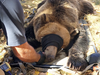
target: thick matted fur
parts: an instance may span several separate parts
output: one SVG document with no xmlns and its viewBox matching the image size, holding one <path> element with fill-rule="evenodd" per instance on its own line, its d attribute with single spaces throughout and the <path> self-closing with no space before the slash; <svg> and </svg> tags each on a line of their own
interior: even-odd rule
<svg viewBox="0 0 100 75">
<path fill-rule="evenodd" d="M 93 12 L 94 10 L 92 4 L 90 2 L 83 0 L 43 0 L 38 6 L 37 12 L 31 22 L 30 25 L 33 25 L 35 37 L 38 42 L 41 42 L 42 38 L 47 35 L 51 34 L 55 34 L 60 36 L 63 40 L 63 44 L 61 48 L 64 48 L 68 46 L 71 40 L 73 40 L 74 36 L 79 33 L 79 18 L 80 18 L 86 14 L 94 13 Z M 44 51 L 48 54 L 46 54 L 47 56 L 47 60 L 49 55 L 50 57 L 50 54 L 52 59 L 52 55 L 54 59 L 55 57 L 54 53 L 53 55 L 53 51 L 52 49 L 57 49 L 55 48 L 51 48 L 55 46 L 53 46 L 47 47 L 46 51 Z M 70 63 L 71 64 L 76 68 L 78 68 L 82 66 L 84 64 L 79 64 L 80 62 L 76 61 L 75 60 L 74 58 L 72 59 L 69 59 Z M 79 49 L 74 49 L 76 50 L 78 50 L 74 52 L 80 53 L 79 52 L 81 51 Z M 87 63 L 85 63 L 83 68 L 86 67 Z M 52 50 L 52 53 L 49 53 L 49 51 L 50 51 Z M 74 51 L 74 50 L 72 50 L 72 54 Z M 29 36 L 31 35 L 25 34 Z M 81 52 L 84 52 L 83 51 L 82 49 Z M 71 55 L 71 51 L 69 54 Z M 84 53 L 83 53 L 83 57 L 84 57 Z M 75 65 L 76 64 L 77 64 L 79 65 Z M 71 56 L 69 57 L 71 58 Z M 74 60 L 74 62 L 72 61 Z M 56 53 L 56 50 L 55 51 Z M 74 63 L 75 62 L 75 64 Z"/>
</svg>

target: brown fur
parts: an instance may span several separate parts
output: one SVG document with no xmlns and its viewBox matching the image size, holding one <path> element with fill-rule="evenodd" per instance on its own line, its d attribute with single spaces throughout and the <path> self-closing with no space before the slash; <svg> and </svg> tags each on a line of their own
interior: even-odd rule
<svg viewBox="0 0 100 75">
<path fill-rule="evenodd" d="M 74 32 L 77 27 L 78 29 L 78 12 L 74 5 L 72 4 L 67 3 L 69 2 L 63 2 L 63 4 L 62 4 L 56 8 L 49 3 L 49 0 L 47 0 L 37 11 L 37 12 L 34 18 L 34 29 L 36 37 L 37 40 L 40 41 L 41 41 L 41 38 L 46 35 L 49 34 L 57 34 L 63 38 L 64 42 L 63 46 L 61 47 L 66 47 L 68 45 L 71 38 L 70 39 L 70 34 Z M 60 11 L 57 11 L 58 10 Z"/>
<path fill-rule="evenodd" d="M 55 56 L 57 52 L 57 47 L 53 46 L 48 46 L 45 51 L 46 58 L 49 58 L 44 61 L 46 62 L 50 62 L 54 60 L 55 58 Z M 51 58 L 52 56 L 52 60 Z M 53 58 L 54 58 L 54 59 L 53 60 Z"/>
<path fill-rule="evenodd" d="M 71 68 L 80 70 L 84 70 L 85 68 L 88 64 L 86 60 L 85 61 L 87 51 L 89 46 L 88 47 L 89 44 L 87 38 L 87 36 L 85 32 L 84 27 L 80 27 L 80 32 L 79 37 L 74 44 L 69 50 L 69 55 L 68 66 L 69 64 Z"/>
<path fill-rule="evenodd" d="M 46 25 L 42 27 L 36 32 L 36 37 L 38 40 L 39 42 L 43 36 L 50 34 L 56 34 L 62 37 L 64 42 L 62 47 L 65 47 L 69 44 L 70 40 L 70 36 L 68 30 L 65 30 L 67 29 L 59 24 L 55 23 L 46 23 L 48 24 L 44 24 Z M 52 27 L 52 25 L 53 25 L 53 26 Z M 67 39 L 66 40 L 66 38 L 67 38 Z"/>
<path fill-rule="evenodd" d="M 41 8 L 38 8 L 37 12 L 34 18 L 34 24 L 33 22 L 35 34 L 36 35 L 36 39 L 39 41 L 41 41 L 41 38 L 46 35 L 49 34 L 57 34 L 63 38 L 64 42 L 63 46 L 61 47 L 66 47 L 68 44 L 70 40 L 71 39 L 73 38 L 76 33 L 77 35 L 77 33 L 76 29 L 77 31 L 79 26 L 78 21 L 79 17 L 85 13 L 87 13 L 84 7 L 84 6 L 87 7 L 89 8 L 87 9 L 91 8 L 91 12 L 89 13 L 93 13 L 93 8 L 91 4 L 90 3 L 83 0 L 54 0 L 54 1 L 52 0 L 44 0 L 42 4 L 44 5 L 38 6 Z M 57 3 L 53 5 L 52 1 L 53 2 L 57 2 Z M 73 33 L 73 32 L 75 32 L 74 36 Z M 59 3 L 59 5 L 56 4 Z M 87 6 L 88 4 L 89 6 L 89 7 Z M 51 1 L 51 4 L 50 2 Z M 62 31 L 59 31 L 60 30 Z M 69 39 L 66 39 L 67 38 Z"/>
<path fill-rule="evenodd" d="M 78 21 L 80 17 L 84 16 L 84 15 L 89 13 L 93 13 L 93 6 L 88 2 L 84 0 L 45 0 L 39 4 L 38 7 L 37 13 L 35 14 L 34 18 L 33 18 L 31 23 L 33 23 L 34 31 L 36 39 L 40 42 L 41 42 L 42 38 L 47 35 L 50 34 L 56 34 L 60 36 L 63 40 L 64 41 L 62 47 L 63 48 L 67 47 L 70 41 L 70 39 L 71 41 L 78 32 L 79 34 L 79 25 Z M 50 46 L 45 49 L 50 51 L 49 52 L 45 51 L 45 52 L 47 56 L 47 57 L 51 54 L 51 56 L 54 56 L 55 57 L 56 53 L 53 54 L 53 53 L 48 53 L 52 50 L 53 52 L 52 46 Z M 75 68 L 79 67 L 78 68 L 83 64 L 76 65 L 73 65 L 74 61 L 75 60 L 73 57 L 73 60 L 70 52 L 70 54 L 69 65 L 71 62 L 72 66 L 74 66 Z M 72 49 L 72 53 L 74 52 L 78 52 L 81 50 L 77 49 Z M 85 62 L 84 67 L 87 65 L 85 61 L 83 59 L 82 61 L 84 61 Z M 58 50 L 56 49 L 58 48 L 54 48 L 54 51 Z M 78 64 L 81 60 L 78 63 L 77 59 L 76 62 Z M 81 59 L 80 57 L 79 55 L 80 60 Z M 53 59 L 54 59 L 54 58 L 50 57 Z M 83 56 L 84 58 L 84 55 Z"/>
</svg>

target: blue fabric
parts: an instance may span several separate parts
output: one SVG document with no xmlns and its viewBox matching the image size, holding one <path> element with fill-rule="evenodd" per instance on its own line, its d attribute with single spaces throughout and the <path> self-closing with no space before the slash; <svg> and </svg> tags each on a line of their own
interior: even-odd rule
<svg viewBox="0 0 100 75">
<path fill-rule="evenodd" d="M 100 54 L 98 53 L 94 53 L 92 54 L 85 59 L 88 61 L 89 64 L 97 63 L 100 63 Z"/>
<path fill-rule="evenodd" d="M 0 0 L 2 2 L 3 6 L 0 4 L 0 21 L 1 19 L 0 27 L 2 24 L 2 28 L 6 37 L 7 41 L 7 44 L 10 46 L 17 46 L 22 44 L 26 42 L 25 32 L 24 25 L 24 16 L 22 7 L 19 1 L 20 0 Z"/>
</svg>

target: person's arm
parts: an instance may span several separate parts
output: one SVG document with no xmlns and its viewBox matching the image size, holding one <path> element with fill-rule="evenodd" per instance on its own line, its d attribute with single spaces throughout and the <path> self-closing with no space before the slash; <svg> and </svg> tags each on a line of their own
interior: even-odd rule
<svg viewBox="0 0 100 75">
<path fill-rule="evenodd" d="M 25 62 L 38 62 L 40 58 L 40 54 L 37 53 L 32 46 L 30 46 L 27 42 L 23 44 L 18 46 L 12 47 L 14 53 L 16 57 L 17 57 L 21 60 Z"/>
</svg>

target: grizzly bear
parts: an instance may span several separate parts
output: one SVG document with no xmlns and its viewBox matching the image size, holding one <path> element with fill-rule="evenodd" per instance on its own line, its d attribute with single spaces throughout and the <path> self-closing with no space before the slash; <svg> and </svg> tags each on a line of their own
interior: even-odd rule
<svg viewBox="0 0 100 75">
<path fill-rule="evenodd" d="M 42 46 L 42 50 L 43 50 L 46 57 L 46 62 L 49 62 L 55 59 L 57 52 L 61 49 L 65 49 L 65 47 L 67 52 L 68 50 L 67 46 L 68 47 L 71 43 L 70 43 L 75 37 L 76 36 L 80 33 L 80 30 L 79 19 L 86 14 L 92 14 L 94 11 L 92 4 L 90 2 L 83 0 L 43 0 L 38 6 L 37 11 L 35 15 L 31 21 L 29 25 L 26 29 L 26 36 L 28 40 L 28 41 L 33 47 L 37 48 L 38 46 Z M 70 51 L 69 55 L 70 58 L 69 59 L 68 66 L 71 65 L 70 67 L 73 67 L 77 69 L 77 70 L 81 70 L 83 69 L 79 67 L 85 66 L 83 67 L 84 69 L 87 65 L 87 61 L 86 63 L 85 58 L 83 61 L 83 57 L 85 57 L 83 52 L 85 52 L 85 51 L 77 49 Z M 76 52 L 77 54 L 82 52 L 82 58 L 81 56 L 77 56 L 77 58 L 70 56 L 73 52 Z M 85 63 L 82 63 L 83 62 Z"/>
</svg>

